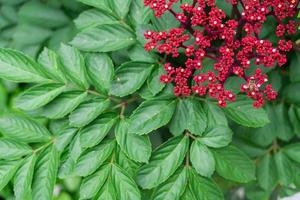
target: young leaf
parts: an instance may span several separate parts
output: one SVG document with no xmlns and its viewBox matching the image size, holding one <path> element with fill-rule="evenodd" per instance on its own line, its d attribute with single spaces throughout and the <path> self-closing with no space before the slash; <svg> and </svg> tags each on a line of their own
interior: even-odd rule
<svg viewBox="0 0 300 200">
<path fill-rule="evenodd" d="M 38 58 L 38 62 L 44 67 L 44 69 L 51 78 L 60 82 L 65 82 L 65 76 L 62 70 L 62 65 L 58 55 L 53 51 L 45 47 L 41 54 L 40 54 Z"/>
<path fill-rule="evenodd" d="M 204 133 L 206 134 L 202 135 L 204 136 L 199 138 L 199 141 L 207 146 L 215 148 L 219 148 L 227 146 L 232 140 L 232 136 L 233 134 L 231 130 L 231 129 L 226 126 L 216 126 L 216 127 Z"/>
<path fill-rule="evenodd" d="M 292 163 L 286 155 L 281 151 L 278 151 L 274 156 L 275 164 L 277 172 L 279 183 L 285 186 L 287 186 L 291 184 L 293 182 L 294 176 L 293 170 Z"/>
<path fill-rule="evenodd" d="M 212 152 L 203 144 L 200 141 L 196 140 L 195 140 L 192 145 L 190 151 L 190 156 L 191 162 L 196 171 L 202 176 L 209 177 L 211 177 L 213 173 L 215 170 L 215 161 Z"/>
<path fill-rule="evenodd" d="M 62 84 L 52 83 L 48 84 L 43 84 L 37 85 L 27 90 L 23 93 L 17 98 L 15 103 L 17 108 L 27 111 L 37 109 L 47 104 L 59 95 L 65 90 L 66 86 Z"/>
<path fill-rule="evenodd" d="M 129 10 L 132 0 L 112 0 L 110 1 L 109 1 L 111 5 L 111 6 L 118 16 L 122 19 L 124 19 L 127 15 L 129 11 Z"/>
<path fill-rule="evenodd" d="M 130 123 L 129 132 L 141 135 L 147 134 L 154 130 L 155 130 L 167 124 L 171 119 L 173 115 L 176 105 L 176 100 L 147 100 L 149 101 L 144 101 L 133 113 L 130 118 Z"/>
<path fill-rule="evenodd" d="M 223 194 L 222 193 L 216 184 L 210 179 L 204 178 L 200 176 L 191 168 L 190 170 L 189 168 L 189 176 L 188 181 L 189 179 L 189 184 L 188 186 L 192 196 L 196 199 L 194 200 L 204 199 L 223 200 L 224 198 Z"/>
<path fill-rule="evenodd" d="M 98 26 L 89 28 L 84 30 L 76 35 L 74 39 L 71 42 L 71 44 L 80 49 L 84 51 L 99 52 L 109 52 L 118 50 L 129 46 L 135 43 L 135 35 L 122 25 L 118 24 L 105 24 Z"/>
<path fill-rule="evenodd" d="M 11 139 L 5 138 L 0 138 L 0 159 L 9 160 L 15 160 L 20 158 L 31 153 L 32 153 L 32 149 L 27 145 L 16 141 Z"/>
<path fill-rule="evenodd" d="M 98 97 L 100 98 L 94 98 L 81 104 L 78 108 L 71 113 L 69 117 L 70 123 L 71 126 L 78 127 L 82 127 L 86 125 L 87 125 L 94 120 L 104 111 L 108 108 L 110 104 L 110 100 L 109 99 L 105 99 Z"/>
<path fill-rule="evenodd" d="M 80 199 L 90 199 L 94 197 L 105 183 L 111 171 L 111 169 L 112 165 L 108 164 L 103 166 L 97 171 L 97 172 L 83 179 L 82 183 L 80 187 Z"/>
<path fill-rule="evenodd" d="M 237 148 L 233 146 L 229 146 L 224 148 L 218 149 L 216 149 L 213 151 L 216 163 L 216 170 L 219 175 L 229 180 L 230 180 L 242 183 L 246 183 L 255 179 L 255 166 L 253 162 L 248 158 L 246 154 L 241 151 Z"/>
<path fill-rule="evenodd" d="M 159 93 L 165 86 L 165 84 L 161 83 L 160 80 L 160 75 L 164 73 L 164 70 L 162 66 L 158 64 L 152 72 L 147 81 L 147 85 L 152 94 L 155 95 Z"/>
<path fill-rule="evenodd" d="M 152 151 L 151 147 L 151 143 L 148 136 L 142 136 L 138 135 L 128 132 L 128 130 L 129 124 L 127 119 L 122 119 L 118 124 L 115 129 L 116 135 L 116 139 L 120 147 L 125 154 L 129 157 L 135 161 L 139 162 L 143 162 L 147 163 L 151 155 L 151 151 Z"/>
<path fill-rule="evenodd" d="M 22 53 L 21 52 L 9 49 L 0 49 L 0 77 L 11 81 L 18 82 L 48 82 L 50 81 L 42 70 L 42 66 L 37 63 Z"/>
<path fill-rule="evenodd" d="M 300 143 L 296 143 L 289 145 L 283 148 L 283 153 L 287 155 L 290 159 L 296 162 L 300 163 L 300 154 L 299 156 L 300 148 Z"/>
<path fill-rule="evenodd" d="M 113 16 L 109 14 L 106 12 L 102 12 L 96 9 L 89 9 L 91 10 L 87 10 L 81 13 L 78 18 L 74 20 L 74 22 L 77 28 L 83 30 L 87 28 L 93 27 L 105 24 L 113 24 L 117 22 L 117 19 Z"/>
<path fill-rule="evenodd" d="M 21 167 L 18 170 L 15 176 L 14 183 L 14 191 L 16 199 L 16 200 L 20 200 L 27 199 L 27 197 L 30 197 L 32 192 L 31 189 L 31 185 L 33 177 L 34 169 L 34 168 L 36 161 L 37 156 L 34 154 L 31 156 L 26 158 L 23 163 Z"/>
<path fill-rule="evenodd" d="M 188 169 L 185 168 L 181 169 L 171 177 L 164 183 L 156 188 L 152 196 L 153 196 L 153 200 L 167 200 L 165 199 L 179 200 L 185 189 L 187 182 L 188 179 L 187 174 L 188 176 L 187 170 Z"/>
<path fill-rule="evenodd" d="M 114 164 L 112 166 L 112 182 L 115 187 L 116 191 L 116 195 L 118 200 L 141 200 L 141 195 L 139 190 L 138 187 L 133 179 L 122 169 L 118 166 Z"/>
<path fill-rule="evenodd" d="M 80 130 L 79 135 L 80 133 L 80 141 L 81 147 L 85 148 L 89 148 L 94 146 L 100 143 L 107 134 L 114 124 L 116 122 L 117 116 L 115 113 L 108 113 L 101 115 L 99 118 L 94 121 L 89 125 Z"/>
<path fill-rule="evenodd" d="M 104 142 L 97 146 L 91 149 L 85 154 L 82 155 L 77 162 L 77 163 L 74 170 L 76 175 L 80 176 L 85 177 L 93 173 L 103 164 L 105 160 L 107 160 L 113 151 L 115 146 L 115 142 L 114 140 L 111 140 Z"/>
<path fill-rule="evenodd" d="M 259 186 L 266 190 L 266 191 L 270 191 L 276 186 L 277 182 L 277 176 L 274 159 L 270 154 L 266 154 L 262 159 L 258 165 L 257 168 L 257 179 Z"/>
<path fill-rule="evenodd" d="M 97 90 L 103 93 L 107 93 L 111 87 L 112 82 L 114 75 L 114 67 L 113 63 L 111 59 L 107 54 L 101 53 L 93 53 L 86 55 L 86 63 L 88 76 L 92 85 L 95 86 Z"/>
<path fill-rule="evenodd" d="M 181 99 L 177 104 L 177 107 L 174 114 L 173 118 L 170 124 L 170 130 L 174 135 L 178 135 L 182 134 L 185 130 L 189 130 L 192 134 L 198 135 L 202 135 L 206 128 L 207 120 L 206 113 L 205 113 L 201 103 L 194 99 L 189 98 L 185 99 Z"/>
<path fill-rule="evenodd" d="M 54 145 L 51 145 L 44 151 L 39 155 L 38 160 L 36 164 L 34 175 L 32 188 L 33 192 L 33 196 L 32 194 L 33 199 L 46 200 L 52 199 L 54 186 L 56 181 L 56 179 L 59 163 L 59 154 Z"/>
<path fill-rule="evenodd" d="M 0 175 L 1 179 L 0 180 L 0 191 L 4 190 L 3 189 L 9 182 L 12 178 L 16 172 L 21 163 L 20 161 L 1 161 L 0 159 Z"/>
<path fill-rule="evenodd" d="M 113 95 L 122 97 L 133 93 L 137 91 L 144 83 L 150 74 L 152 69 L 154 65 L 149 63 L 139 62 L 129 62 L 120 66 L 116 71 L 115 79 L 114 79 L 110 92 Z"/>
<path fill-rule="evenodd" d="M 59 119 L 64 117 L 67 115 L 75 109 L 85 100 L 87 96 L 87 92 L 71 91 L 72 92 L 67 92 L 62 94 L 45 106 L 37 110 L 38 114 L 44 117 L 46 117 L 50 119 Z"/>
<path fill-rule="evenodd" d="M 269 123 L 271 121 L 269 121 L 267 113 L 262 109 L 255 109 L 253 106 L 251 101 L 247 100 L 236 100 L 238 101 L 229 104 L 224 110 L 227 116 L 237 123 L 244 126 L 258 128 L 258 127 L 262 127 Z"/>
<path fill-rule="evenodd" d="M 144 165 L 140 168 L 136 179 L 138 184 L 145 189 L 149 189 L 155 187 L 164 182 L 175 172 L 182 162 L 188 149 L 189 141 L 187 137 L 183 137 L 179 136 L 171 139 L 159 147 L 153 154 L 150 160 L 149 164 Z"/>
<path fill-rule="evenodd" d="M 51 135 L 47 129 L 45 127 L 38 123 L 28 118 L 22 116 L 9 114 L 8 115 L 4 115 L 0 117 L 0 130 L 3 135 L 23 142 L 44 142 L 48 141 L 51 137 Z"/>
<path fill-rule="evenodd" d="M 64 70 L 71 82 L 73 82 L 79 86 L 83 88 L 88 88 L 89 86 L 88 82 L 86 78 L 85 63 L 84 59 L 80 52 L 80 51 L 75 48 L 68 45 L 66 45 L 62 43 L 59 50 L 60 59 L 64 67 Z"/>
</svg>

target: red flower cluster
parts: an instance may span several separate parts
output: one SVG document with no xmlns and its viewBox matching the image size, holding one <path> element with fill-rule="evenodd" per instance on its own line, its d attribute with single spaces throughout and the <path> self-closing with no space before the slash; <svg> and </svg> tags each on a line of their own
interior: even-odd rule
<svg viewBox="0 0 300 200">
<path fill-rule="evenodd" d="M 295 33 L 297 29 L 297 24 L 292 19 L 299 12 L 298 5 L 300 0 L 227 0 L 232 6 L 232 14 L 230 19 L 216 4 L 214 0 L 194 0 L 192 4 L 185 3 L 180 6 L 181 12 L 176 12 L 172 9 L 172 5 L 178 0 L 144 0 L 145 6 L 149 6 L 155 12 L 155 16 L 160 17 L 167 11 L 173 14 L 180 23 L 180 26 L 167 31 L 156 32 L 150 30 L 145 33 L 145 38 L 149 40 L 144 49 L 148 51 L 155 49 L 161 54 L 169 55 L 175 58 L 179 56 L 181 52 L 184 52 L 186 57 L 185 66 L 175 66 L 167 59 L 164 67 L 166 74 L 161 75 L 160 82 L 167 83 L 174 83 L 174 92 L 176 96 L 189 96 L 193 93 L 200 96 L 204 96 L 208 94 L 211 98 L 217 99 L 219 106 L 225 107 L 227 101 L 235 101 L 236 95 L 232 92 L 224 89 L 224 85 L 229 76 L 237 76 L 245 80 L 246 84 L 242 84 L 240 92 L 245 94 L 254 100 L 253 106 L 258 108 L 263 105 L 265 100 L 274 100 L 277 95 L 270 84 L 267 84 L 268 79 L 266 74 L 262 74 L 262 71 L 258 67 L 253 75 L 247 75 L 249 69 L 259 65 L 266 67 L 272 67 L 277 63 L 280 67 L 286 63 L 286 53 L 292 49 L 293 45 L 291 41 L 279 40 L 278 44 L 274 45 L 269 40 L 263 39 L 259 36 L 265 22 L 271 17 L 275 18 L 278 23 L 276 34 L 279 37 Z M 214 69 L 209 71 L 203 65 L 205 59 L 210 59 L 214 60 Z"/>
</svg>

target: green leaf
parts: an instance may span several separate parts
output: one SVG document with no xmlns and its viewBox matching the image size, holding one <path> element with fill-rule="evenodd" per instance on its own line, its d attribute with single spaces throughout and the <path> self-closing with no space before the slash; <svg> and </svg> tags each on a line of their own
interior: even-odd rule
<svg viewBox="0 0 300 200">
<path fill-rule="evenodd" d="M 225 115 L 222 109 L 216 105 L 212 103 L 208 102 L 207 101 L 204 105 L 205 112 L 207 113 L 207 129 L 211 129 L 218 125 L 224 126 L 228 126 L 228 123 Z"/>
<path fill-rule="evenodd" d="M 95 172 L 108 158 L 110 156 L 114 149 L 115 145 L 115 141 L 113 140 L 109 140 L 105 142 L 103 142 L 99 145 L 89 150 L 88 151 L 87 153 L 82 155 L 77 162 L 77 163 L 74 170 L 76 175 L 80 176 L 85 177 Z"/>
<path fill-rule="evenodd" d="M 83 180 L 80 187 L 80 199 L 89 199 L 94 197 L 105 183 L 110 173 L 112 165 L 108 164 L 103 166 L 95 173 L 83 179 Z"/>
<path fill-rule="evenodd" d="M 71 113 L 69 117 L 70 123 L 71 126 L 78 127 L 82 127 L 86 125 L 87 125 L 94 120 L 109 107 L 110 103 L 110 101 L 109 99 L 105 99 L 98 97 L 97 97 L 83 103 L 75 110 Z"/>
<path fill-rule="evenodd" d="M 54 145 L 51 145 L 44 151 L 39 156 L 37 163 L 36 163 L 34 175 L 32 188 L 33 192 L 33 199 L 46 200 L 52 199 L 54 186 L 56 182 L 56 178 L 59 165 L 59 154 Z"/>
<path fill-rule="evenodd" d="M 74 110 L 75 109 L 85 100 L 87 96 L 87 92 L 71 91 L 72 92 L 67 92 L 62 94 L 55 99 L 51 102 L 38 110 L 37 111 L 40 115 L 46 117 L 50 119 L 59 119 L 64 117 Z"/>
<path fill-rule="evenodd" d="M 254 108 L 250 100 L 236 100 L 238 101 L 229 104 L 224 110 L 227 116 L 237 123 L 244 126 L 258 128 L 258 127 L 262 127 L 269 123 L 271 121 L 269 121 L 267 113 L 262 109 L 258 109 Z"/>
<path fill-rule="evenodd" d="M 153 196 L 153 200 L 167 200 L 165 199 L 179 200 L 185 189 L 187 182 L 188 178 L 187 176 L 188 174 L 186 168 L 182 169 L 181 169 L 171 177 L 163 184 L 162 185 L 157 187 L 154 192 L 152 196 Z"/>
<path fill-rule="evenodd" d="M 300 87 L 300 82 L 295 82 L 297 83 L 292 83 L 287 86 L 284 91 L 284 95 L 287 100 L 291 103 L 298 104 L 296 105 L 300 104 L 300 95 L 298 91 L 299 91 Z"/>
<path fill-rule="evenodd" d="M 31 186 L 32 180 L 33 178 L 34 168 L 36 161 L 37 157 L 35 154 L 25 159 L 22 165 L 18 170 L 15 176 L 14 183 L 14 191 L 16 199 L 17 200 L 22 200 L 26 199 L 32 195 Z"/>
<path fill-rule="evenodd" d="M 165 86 L 166 85 L 160 82 L 160 77 L 164 72 L 164 70 L 162 66 L 158 64 L 152 72 L 147 81 L 147 85 L 152 94 L 155 95 L 162 91 L 162 90 Z M 149 59 L 149 54 L 148 57 Z"/>
<path fill-rule="evenodd" d="M 277 177 L 274 159 L 270 154 L 266 154 L 261 160 L 257 167 L 257 179 L 259 186 L 268 191 L 270 191 L 276 186 L 277 182 Z"/>
<path fill-rule="evenodd" d="M 193 196 L 195 200 L 209 199 L 218 200 L 223 200 L 224 198 L 223 194 L 222 193 L 218 187 L 215 182 L 214 182 L 210 179 L 204 178 L 200 176 L 198 176 L 196 172 L 191 167 L 189 170 L 189 184 L 188 186 L 192 196 Z"/>
<path fill-rule="evenodd" d="M 11 81 L 18 82 L 49 82 L 49 81 L 42 70 L 42 66 L 41 66 L 30 58 L 25 55 L 21 52 L 9 49 L 0 49 L 0 77 Z"/>
<path fill-rule="evenodd" d="M 25 53 L 29 55 L 26 51 L 24 52 L 23 46 L 36 45 L 40 46 L 39 45 L 44 42 L 52 35 L 52 31 L 46 28 L 42 27 L 32 24 L 19 24 L 16 28 L 13 37 L 13 42 L 19 45 L 22 48 L 17 48 L 21 50 Z M 38 53 L 39 52 L 35 52 L 34 54 Z"/>
<path fill-rule="evenodd" d="M 283 153 L 287 155 L 290 159 L 296 162 L 300 163 L 300 154 L 299 156 L 300 148 L 300 143 L 295 143 L 284 147 L 283 149 Z"/>
<path fill-rule="evenodd" d="M 127 62 L 129 63 L 122 64 L 116 71 L 115 79 L 114 79 L 110 92 L 113 95 L 122 97 L 133 93 L 137 91 L 144 83 L 150 74 L 152 69 L 154 65 L 149 63 L 139 62 Z"/>
<path fill-rule="evenodd" d="M 150 53 L 145 51 L 143 46 L 140 44 L 136 44 L 128 49 L 128 55 L 132 61 L 136 61 L 152 63 L 158 62 L 153 58 L 155 57 L 154 55 Z M 162 85 L 165 85 L 159 82 L 160 78 L 157 73 L 158 72 L 153 72 L 151 84 L 155 84 L 156 86 L 152 86 L 154 90 L 154 87 L 160 88 L 157 86 Z M 163 74 L 166 71 L 163 71 L 163 67 L 161 65 L 157 65 L 156 69 L 158 70 L 160 74 L 159 75 Z M 157 82 L 154 82 L 154 80 L 157 76 Z"/>
<path fill-rule="evenodd" d="M 296 51 L 293 53 L 296 54 L 290 57 L 291 60 L 289 71 L 290 80 L 293 82 L 297 82 L 300 81 L 299 75 L 300 75 L 299 65 L 300 61 L 300 53 Z"/>
<path fill-rule="evenodd" d="M 71 42 L 71 44 L 83 51 L 102 52 L 109 52 L 119 50 L 123 48 L 128 47 L 136 42 L 135 39 L 135 35 L 131 32 L 125 27 L 119 24 L 105 24 L 98 26 L 89 28 L 84 30 L 76 35 L 74 39 Z"/>
<path fill-rule="evenodd" d="M 172 120 L 170 124 L 170 130 L 174 135 L 178 135 L 182 134 L 185 130 L 189 130 L 192 134 L 198 135 L 202 135 L 206 128 L 207 120 L 206 114 L 200 102 L 194 99 L 188 98 L 184 99 L 180 99 L 178 103 Z"/>
<path fill-rule="evenodd" d="M 136 179 L 138 184 L 145 189 L 149 189 L 155 187 L 164 182 L 176 171 L 183 161 L 189 145 L 189 141 L 187 137 L 183 137 L 179 136 L 171 139 L 162 145 L 153 153 L 149 163 L 145 165 L 140 168 Z"/>
<path fill-rule="evenodd" d="M 80 130 L 79 135 L 80 133 L 80 142 L 81 146 L 85 148 L 89 148 L 94 146 L 100 143 L 110 130 L 116 121 L 116 120 L 118 116 L 114 113 L 107 113 L 102 115 L 97 119 L 89 125 Z"/>
<path fill-rule="evenodd" d="M 103 186 L 99 192 L 99 196 L 98 196 L 97 200 L 118 200 L 116 195 L 117 193 L 113 184 L 111 176 L 109 176 L 106 181 L 106 182 Z"/>
<path fill-rule="evenodd" d="M 209 177 L 211 177 L 215 170 L 215 162 L 214 157 L 211 151 L 203 144 L 200 141 L 196 140 L 195 140 L 192 145 L 190 151 L 190 156 L 191 162 L 196 171 L 202 176 Z"/>
<path fill-rule="evenodd" d="M 255 180 L 255 166 L 253 162 L 248 158 L 246 154 L 241 151 L 237 148 L 233 146 L 229 146 L 224 148 L 218 149 L 216 149 L 213 151 L 216 163 L 216 170 L 219 175 L 229 180 L 230 180 L 242 183 L 246 183 L 250 181 Z"/>
<path fill-rule="evenodd" d="M 293 182 L 294 178 L 294 171 L 292 165 L 292 163 L 286 155 L 281 151 L 278 151 L 274 156 L 275 164 L 278 176 L 279 183 L 285 186 L 287 186 L 291 184 Z"/>
<path fill-rule="evenodd" d="M 115 155 L 115 159 L 117 164 L 129 174 L 130 174 L 131 177 L 135 177 L 137 173 L 138 169 L 138 168 L 142 165 L 129 158 L 126 154 L 121 151 L 121 149 L 117 147 L 117 148 L 114 155 Z"/>
<path fill-rule="evenodd" d="M 125 154 L 129 157 L 135 161 L 139 162 L 143 162 L 147 163 L 148 162 L 151 155 L 152 148 L 151 147 L 151 143 L 148 136 L 142 136 L 138 135 L 128 132 L 128 130 L 129 124 L 127 119 L 122 119 L 118 124 L 115 131 L 116 135 L 116 139 L 120 147 Z"/>
<path fill-rule="evenodd" d="M 296 106 L 290 106 L 288 113 L 288 117 L 292 127 L 293 131 L 296 135 L 300 135 L 300 109 L 295 107 Z"/>
<path fill-rule="evenodd" d="M 66 86 L 62 84 L 52 83 L 48 84 L 43 84 L 37 85 L 29 89 L 24 92 L 17 98 L 15 103 L 17 108 L 27 111 L 37 109 L 47 104 L 62 93 L 66 88 Z"/>
<path fill-rule="evenodd" d="M 47 129 L 45 127 L 38 123 L 28 118 L 22 116 L 16 115 L 8 114 L 0 117 L 0 130 L 3 135 L 23 142 L 44 142 L 48 141 L 51 137 L 51 135 Z"/>
<path fill-rule="evenodd" d="M 61 82 L 65 82 L 65 76 L 63 72 L 63 67 L 60 60 L 58 55 L 53 51 L 45 47 L 41 53 L 39 54 L 38 61 L 44 68 L 44 69 L 50 77 L 56 80 Z"/>
<path fill-rule="evenodd" d="M 54 144 L 56 148 L 59 152 L 63 152 L 68 144 L 70 143 L 74 136 L 77 132 L 78 130 L 75 128 L 68 128 L 61 130 L 57 135 Z"/>
<path fill-rule="evenodd" d="M 141 195 L 139 190 L 138 187 L 133 179 L 122 169 L 118 166 L 114 164 L 112 166 L 112 182 L 115 187 L 116 191 L 117 199 L 122 200 L 141 200 Z"/>
<path fill-rule="evenodd" d="M 89 87 L 89 86 L 88 82 L 86 78 L 85 63 L 84 59 L 80 52 L 80 51 L 75 48 L 68 45 L 66 45 L 62 43 L 59 49 L 59 51 L 60 59 L 64 67 L 64 70 L 66 74 L 70 81 L 85 89 Z"/>
<path fill-rule="evenodd" d="M 0 159 L 0 175 L 1 179 L 0 180 L 0 191 L 7 185 L 14 175 L 19 167 L 21 163 L 20 161 L 1 161 Z"/>
<path fill-rule="evenodd" d="M 81 13 L 78 18 L 75 19 L 74 22 L 77 28 L 82 30 L 88 28 L 97 26 L 105 24 L 113 24 L 117 22 L 117 19 L 113 16 L 105 12 L 102 12 L 96 9 L 91 9 Z"/>
<path fill-rule="evenodd" d="M 22 6 L 20 9 L 19 14 L 20 19 L 29 23 L 40 25 L 47 27 L 54 28 L 62 26 L 68 23 L 69 22 L 69 18 L 65 15 L 63 11 L 54 7 L 34 1 L 30 1 Z"/>
<path fill-rule="evenodd" d="M 71 144 L 70 145 L 70 158 L 71 158 L 75 161 L 77 161 L 84 150 L 84 149 L 81 144 L 80 139 L 80 134 L 76 134 L 76 135 Z"/>
<path fill-rule="evenodd" d="M 111 5 L 111 6 L 118 16 L 122 19 L 124 19 L 127 15 L 129 11 L 129 10 L 132 0 L 112 0 L 110 1 L 109 1 Z"/>
<path fill-rule="evenodd" d="M 81 3 L 97 8 L 101 10 L 102 10 L 106 11 L 104 10 L 110 11 L 109 5 L 107 1 L 108 0 L 100 0 L 102 1 L 94 0 L 79 0 Z"/>
<path fill-rule="evenodd" d="M 130 123 L 129 132 L 141 135 L 147 134 L 154 130 L 155 130 L 165 125 L 170 121 L 175 110 L 176 104 L 176 100 L 147 100 L 149 101 L 144 101 L 133 113 L 130 118 Z"/>
<path fill-rule="evenodd" d="M 91 84 L 96 87 L 97 90 L 103 93 L 107 93 L 109 90 L 111 86 L 113 80 L 114 74 L 114 67 L 113 63 L 111 59 L 107 54 L 101 53 L 93 53 L 86 55 L 86 61 L 87 71 Z"/>
<path fill-rule="evenodd" d="M 143 1 L 137 0 L 132 0 L 132 2 L 129 15 L 130 19 L 131 22 L 136 26 L 140 24 L 148 24 L 150 20 L 151 15 L 152 13 L 150 8 L 144 6 Z"/>
<path fill-rule="evenodd" d="M 0 138 L 0 159 L 9 160 L 15 160 L 20 158 L 33 152 L 31 148 L 27 145 L 16 141 L 8 138 Z"/>
<path fill-rule="evenodd" d="M 226 126 L 216 126 L 216 127 L 209 130 L 200 138 L 199 137 L 199 141 L 207 146 L 215 148 L 225 147 L 226 146 L 232 141 L 232 137 L 233 133 L 230 128 L 229 128 Z"/>
</svg>

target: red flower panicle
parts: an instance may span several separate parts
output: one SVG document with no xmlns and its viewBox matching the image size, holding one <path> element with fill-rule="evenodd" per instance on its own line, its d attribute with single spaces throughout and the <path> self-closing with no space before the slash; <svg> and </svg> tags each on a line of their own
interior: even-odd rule
<svg viewBox="0 0 300 200">
<path fill-rule="evenodd" d="M 178 57 L 182 51 L 186 57 L 186 61 L 184 66 L 173 66 L 170 62 L 166 61 L 164 67 L 166 74 L 161 75 L 160 81 L 163 83 L 174 83 L 174 94 L 177 96 L 189 96 L 192 94 L 203 96 L 208 95 L 218 101 L 220 107 L 225 107 L 228 101 L 230 102 L 235 101 L 236 95 L 232 92 L 225 89 L 224 85 L 229 77 L 234 76 L 244 79 L 245 83 L 240 88 L 240 92 L 245 94 L 250 98 L 254 100 L 253 106 L 257 108 L 262 106 L 266 100 L 276 100 L 277 92 L 272 89 L 272 85 L 268 84 L 268 77 L 258 68 L 254 70 L 255 74 L 248 75 L 247 71 L 251 68 L 261 65 L 265 67 L 272 67 L 277 64 L 282 67 L 286 62 L 286 53 L 291 50 L 293 46 L 291 41 L 287 41 L 282 37 L 296 32 L 298 24 L 292 20 L 299 11 L 298 6 L 300 0 L 227 0 L 228 3 L 232 4 L 232 15 L 229 19 L 225 13 L 216 5 L 215 0 L 194 0 L 192 4 L 185 3 L 180 6 L 181 12 L 177 13 L 172 9 L 173 4 L 178 2 L 178 0 L 144 0 L 144 5 L 150 7 L 154 12 L 156 17 L 160 17 L 166 12 L 172 13 L 180 23 L 180 27 L 173 28 L 167 31 L 157 32 L 150 30 L 145 33 L 145 38 L 149 41 L 145 46 L 145 50 L 150 51 L 156 49 L 157 53 L 169 55 L 174 58 Z M 272 16 L 277 22 L 276 35 L 280 38 L 279 42 L 275 45 L 269 40 L 260 38 L 260 33 L 264 25 Z M 203 64 L 203 59 L 210 59 L 214 60 L 214 70 L 208 71 Z"/>
</svg>

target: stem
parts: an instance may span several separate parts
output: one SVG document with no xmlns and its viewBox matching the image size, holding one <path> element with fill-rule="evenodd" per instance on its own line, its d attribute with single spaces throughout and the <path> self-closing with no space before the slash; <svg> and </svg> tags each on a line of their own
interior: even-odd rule
<svg viewBox="0 0 300 200">
<path fill-rule="evenodd" d="M 120 117 L 123 118 L 124 118 L 124 114 L 126 107 L 126 103 L 122 103 L 120 114 Z"/>
<path fill-rule="evenodd" d="M 196 137 L 188 131 L 186 131 L 185 135 L 188 137 L 192 138 L 193 140 L 197 140 L 197 137 Z"/>
<path fill-rule="evenodd" d="M 33 149 L 33 154 L 35 154 L 39 152 L 40 151 L 41 151 L 46 148 L 50 145 L 54 143 L 55 139 L 54 137 L 53 139 L 49 140 L 51 141 L 47 143 L 34 150 Z"/>
<path fill-rule="evenodd" d="M 185 166 L 188 167 L 190 166 L 190 156 L 189 151 L 187 151 L 185 161 Z M 189 138 L 191 136 L 188 134 L 191 134 L 187 131 L 186 130 L 185 136 Z"/>
<path fill-rule="evenodd" d="M 190 158 L 189 151 L 187 151 L 186 156 L 185 166 L 188 167 L 190 166 L 190 160 L 189 162 Z"/>
</svg>

